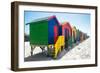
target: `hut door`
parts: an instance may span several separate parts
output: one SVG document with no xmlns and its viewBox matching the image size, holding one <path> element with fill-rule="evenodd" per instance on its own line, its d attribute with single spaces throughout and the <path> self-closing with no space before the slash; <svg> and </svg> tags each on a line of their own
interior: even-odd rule
<svg viewBox="0 0 100 73">
<path fill-rule="evenodd" d="M 58 27 L 56 26 L 54 26 L 54 42 L 55 44 L 58 38 Z"/>
<path fill-rule="evenodd" d="M 73 41 L 75 44 L 75 31 L 73 31 Z"/>
<path fill-rule="evenodd" d="M 66 28 L 65 33 L 65 47 L 68 48 L 68 42 L 69 32 Z"/>
</svg>

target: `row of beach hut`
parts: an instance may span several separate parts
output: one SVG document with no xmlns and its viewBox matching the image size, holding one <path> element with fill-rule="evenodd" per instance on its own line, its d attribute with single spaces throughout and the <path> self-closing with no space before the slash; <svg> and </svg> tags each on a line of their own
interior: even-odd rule
<svg viewBox="0 0 100 73">
<path fill-rule="evenodd" d="M 38 19 L 26 24 L 26 25 L 29 24 L 30 26 L 30 33 L 29 37 L 30 36 L 29 38 L 31 47 L 31 56 L 33 52 L 33 50 L 36 46 L 40 46 L 40 47 L 43 51 L 43 48 L 48 47 L 48 50 L 50 51 L 47 51 L 51 54 L 53 54 L 53 57 L 56 58 L 58 54 L 62 47 L 65 48 L 72 47 L 73 45 L 74 44 L 79 43 L 86 39 L 88 37 L 87 34 L 86 34 L 82 32 L 74 26 L 73 28 L 69 22 L 61 23 L 59 23 L 56 17 L 57 16 L 51 16 L 49 17 Z M 51 46 L 49 47 L 47 46 Z"/>
<path fill-rule="evenodd" d="M 61 23 L 60 27 L 63 28 L 58 30 L 62 30 L 62 35 L 66 36 L 65 37 L 65 46 L 66 48 L 71 47 L 74 45 L 72 44 L 77 44 L 83 41 L 87 38 L 88 38 L 87 34 L 82 32 L 74 26 L 75 27 L 71 27 L 71 24 L 68 22 L 66 22 L 62 24 Z"/>
</svg>

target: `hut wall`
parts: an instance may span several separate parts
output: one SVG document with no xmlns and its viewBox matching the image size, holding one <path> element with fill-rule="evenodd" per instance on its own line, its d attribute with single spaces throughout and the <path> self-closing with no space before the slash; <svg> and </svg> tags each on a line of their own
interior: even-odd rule
<svg viewBox="0 0 100 73">
<path fill-rule="evenodd" d="M 54 16 L 48 19 L 48 43 L 50 44 L 54 44 L 56 42 L 53 40 L 57 40 L 53 37 L 55 37 L 55 34 L 57 38 L 58 34 L 58 32 L 57 34 L 58 30 L 56 30 L 56 28 L 59 27 L 59 24 L 55 16 Z M 57 33 L 54 33 L 54 29 L 57 31 L 55 32 Z M 56 25 L 57 26 L 55 29 L 54 26 Z"/>
</svg>

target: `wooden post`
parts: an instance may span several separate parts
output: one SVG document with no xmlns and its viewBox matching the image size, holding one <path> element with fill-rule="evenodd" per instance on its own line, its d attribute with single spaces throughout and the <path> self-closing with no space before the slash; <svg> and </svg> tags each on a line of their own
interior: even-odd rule
<svg viewBox="0 0 100 73">
<path fill-rule="evenodd" d="M 31 57 L 33 55 L 33 51 L 35 48 L 35 46 L 31 46 Z"/>
</svg>

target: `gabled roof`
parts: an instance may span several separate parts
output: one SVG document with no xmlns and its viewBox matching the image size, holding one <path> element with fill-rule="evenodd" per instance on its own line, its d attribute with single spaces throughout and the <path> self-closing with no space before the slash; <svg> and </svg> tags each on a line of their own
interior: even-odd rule
<svg viewBox="0 0 100 73">
<path fill-rule="evenodd" d="M 64 30 L 67 29 L 69 30 L 71 36 L 72 34 L 72 28 L 69 22 L 64 22 L 62 25 L 62 27 Z M 64 33 L 64 32 L 63 31 L 63 33 Z"/>
<path fill-rule="evenodd" d="M 56 20 L 58 24 L 60 24 L 57 19 L 55 15 L 52 16 L 41 18 L 36 19 L 31 22 L 30 22 L 25 25 L 31 24 L 29 23 L 37 22 L 45 20 L 50 21 L 48 20 L 55 19 Z"/>
<path fill-rule="evenodd" d="M 32 23 L 44 20 L 48 20 L 48 17 L 43 17 L 45 18 L 39 18 L 32 21 L 26 24 L 27 25 L 31 23 Z"/>
</svg>

